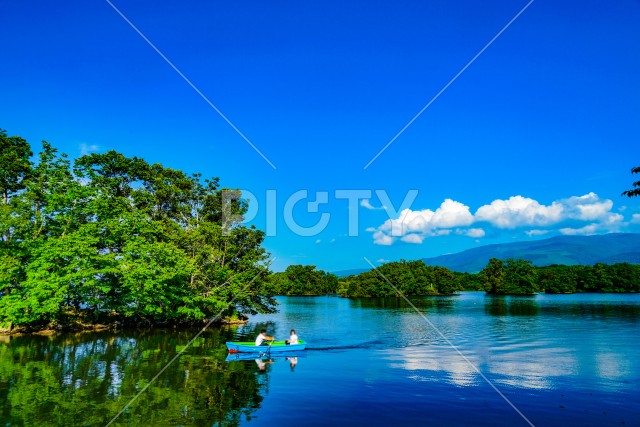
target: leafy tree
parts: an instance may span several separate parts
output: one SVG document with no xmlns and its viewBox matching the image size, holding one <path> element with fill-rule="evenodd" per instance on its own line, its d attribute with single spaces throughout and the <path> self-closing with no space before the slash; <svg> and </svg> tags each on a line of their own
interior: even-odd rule
<svg viewBox="0 0 640 427">
<path fill-rule="evenodd" d="M 621 194 L 629 196 L 627 197 L 640 196 L 640 181 L 637 181 L 633 183 L 633 188 L 630 190 L 625 191 Z M 640 173 L 640 165 L 639 167 L 635 167 L 631 169 L 631 174 Z"/>
<path fill-rule="evenodd" d="M 485 268 L 480 272 L 480 276 L 484 284 L 484 288 L 488 294 L 497 295 L 501 295 L 506 293 L 505 276 L 505 265 L 504 261 L 495 258 L 491 258 Z"/>
<path fill-rule="evenodd" d="M 24 188 L 24 181 L 30 174 L 32 167 L 30 159 L 32 153 L 29 145 L 26 140 L 17 136 L 9 137 L 5 130 L 0 129 L 0 192 L 2 195 L 4 205 L 8 205 L 10 196 Z"/>
<path fill-rule="evenodd" d="M 247 208 L 246 201 L 226 197 L 226 193 L 239 194 L 236 190 L 218 189 L 218 179 L 207 180 L 134 157 L 130 158 L 114 151 L 80 157 L 72 164 L 62 155 L 44 141 L 38 164 L 25 173 L 18 167 L 4 169 L 17 172 L 7 182 L 12 182 L 10 203 L 0 217 L 0 230 L 13 238 L 0 241 L 0 321 L 33 327 L 55 324 L 111 322 L 154 324 L 198 323 L 219 314 L 269 312 L 275 310 L 275 301 L 263 289 L 269 273 L 265 265 L 268 255 L 262 246 L 264 232 L 238 224 Z M 233 219 L 223 224 L 224 211 Z"/>
<path fill-rule="evenodd" d="M 538 288 L 542 291 L 552 294 L 571 293 L 576 292 L 577 278 L 578 278 L 576 270 L 573 266 L 557 265 L 551 265 L 553 266 L 542 267 L 538 268 Z"/>
<path fill-rule="evenodd" d="M 308 265 L 290 265 L 284 272 L 273 274 L 268 287 L 269 293 L 280 295 L 323 295 L 336 293 L 338 288 L 338 278 L 333 274 L 320 270 L 316 269 L 316 266 Z"/>
<path fill-rule="evenodd" d="M 459 283 L 462 289 L 469 291 L 479 291 L 484 290 L 484 284 L 481 275 L 478 273 L 474 274 L 463 272 L 452 272 L 456 277 L 457 282 Z"/>
<path fill-rule="evenodd" d="M 402 261 L 387 263 L 375 269 L 357 275 L 339 279 L 339 294 L 346 297 L 397 297 L 399 292 L 404 295 L 433 295 L 452 294 L 462 290 L 462 283 L 454 273 L 443 267 L 436 267 L 428 266 L 422 261 Z M 387 279 L 393 286 L 387 284 Z"/>
<path fill-rule="evenodd" d="M 504 278 L 506 293 L 511 294 L 528 294 L 526 295 L 533 294 L 537 291 L 537 277 L 536 270 L 530 261 L 519 259 L 508 259 L 504 265 L 505 278 Z"/>
</svg>

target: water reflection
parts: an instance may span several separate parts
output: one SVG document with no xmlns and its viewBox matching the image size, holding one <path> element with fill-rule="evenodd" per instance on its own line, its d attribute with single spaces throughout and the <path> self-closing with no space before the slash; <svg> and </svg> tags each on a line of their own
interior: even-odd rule
<svg viewBox="0 0 640 427">
<path fill-rule="evenodd" d="M 0 343 L 0 425 L 105 425 L 168 362 L 176 355 L 197 331 L 154 330 L 137 332 L 73 334 L 50 337 L 12 337 L 9 342 Z M 158 379 L 117 421 L 115 425 L 237 425 L 261 406 L 268 379 L 257 372 L 254 365 L 224 363 L 227 353 L 224 343 L 231 335 L 233 331 L 211 329 L 196 340 Z"/>
<path fill-rule="evenodd" d="M 411 304 L 421 310 L 427 311 L 431 311 L 439 313 L 454 313 L 456 306 L 456 298 L 459 296 L 430 296 L 410 297 Z M 352 308 L 375 309 L 392 309 L 413 310 L 412 306 L 403 298 L 399 297 L 381 297 L 377 298 L 358 298 L 349 300 Z"/>
<path fill-rule="evenodd" d="M 534 316 L 539 314 L 540 310 L 539 305 L 534 296 L 524 297 L 503 297 L 487 296 L 485 299 L 485 312 L 493 316 L 503 316 L 507 315 L 518 316 Z"/>
</svg>

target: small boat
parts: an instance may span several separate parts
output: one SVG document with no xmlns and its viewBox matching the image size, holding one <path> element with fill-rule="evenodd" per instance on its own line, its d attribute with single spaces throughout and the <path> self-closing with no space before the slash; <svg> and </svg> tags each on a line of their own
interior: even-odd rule
<svg viewBox="0 0 640 427">
<path fill-rule="evenodd" d="M 288 345 L 285 341 L 274 341 L 271 345 L 265 344 L 266 345 L 256 346 L 254 342 L 226 342 L 226 345 L 230 353 L 267 353 L 302 351 L 306 348 L 306 342 L 300 339 L 297 344 Z"/>
</svg>

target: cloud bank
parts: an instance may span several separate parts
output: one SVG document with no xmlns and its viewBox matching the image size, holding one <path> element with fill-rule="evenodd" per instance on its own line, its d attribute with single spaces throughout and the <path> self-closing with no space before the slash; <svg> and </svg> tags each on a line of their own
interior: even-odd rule
<svg viewBox="0 0 640 427">
<path fill-rule="evenodd" d="M 539 236 L 555 231 L 565 235 L 585 235 L 617 231 L 624 225 L 640 222 L 640 214 L 633 214 L 631 221 L 625 224 L 623 215 L 612 212 L 613 202 L 608 199 L 602 199 L 596 194 L 592 192 L 581 196 L 575 196 L 554 201 L 550 205 L 545 205 L 533 199 L 517 195 L 504 200 L 498 199 L 478 208 L 475 213 L 471 213 L 470 207 L 451 199 L 445 199 L 438 208 L 418 210 L 406 209 L 400 212 L 399 218 L 388 219 L 378 227 L 371 227 L 366 230 L 373 233 L 374 243 L 380 245 L 391 245 L 398 241 L 407 243 L 420 244 L 428 237 L 447 235 L 453 232 L 473 238 L 483 238 L 486 234 L 485 229 L 489 227 L 506 230 L 515 230 L 524 228 L 523 232 L 530 236 Z"/>
</svg>

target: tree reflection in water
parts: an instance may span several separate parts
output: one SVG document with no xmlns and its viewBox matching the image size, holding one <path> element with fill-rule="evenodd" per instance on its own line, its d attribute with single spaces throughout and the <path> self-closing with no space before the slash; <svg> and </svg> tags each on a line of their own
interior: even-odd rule
<svg viewBox="0 0 640 427">
<path fill-rule="evenodd" d="M 0 425 L 60 425 L 73 426 L 106 425 L 198 331 L 149 330 L 56 335 L 52 337 L 30 336 L 6 338 L 0 342 Z M 227 351 L 225 343 L 234 333 L 229 329 L 210 329 L 195 341 L 118 419 L 113 425 L 204 425 L 235 426 L 259 408 L 268 385 L 268 372 L 257 373 L 254 364 L 225 362 Z"/>
</svg>

